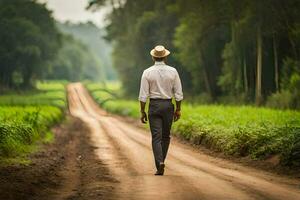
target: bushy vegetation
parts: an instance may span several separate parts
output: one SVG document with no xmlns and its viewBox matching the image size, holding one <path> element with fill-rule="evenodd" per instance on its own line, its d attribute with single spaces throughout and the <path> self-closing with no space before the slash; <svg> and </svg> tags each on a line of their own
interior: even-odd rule
<svg viewBox="0 0 300 200">
<path fill-rule="evenodd" d="M 296 62 L 291 59 L 287 59 L 284 63 L 285 70 L 281 81 L 281 90 L 277 92 L 272 94 L 268 99 L 267 104 L 267 106 L 275 108 L 282 108 L 287 109 L 285 108 L 294 109 L 292 108 L 300 109 L 300 61 Z"/>
<path fill-rule="evenodd" d="M 260 108 L 248 106 L 201 105 L 184 103 L 182 106 L 182 117 L 178 122 L 174 123 L 172 131 L 177 136 L 196 144 L 205 146 L 213 150 L 236 156 L 248 156 L 254 159 L 265 159 L 278 154 L 282 165 L 296 165 L 300 166 L 300 112 L 289 110 L 277 110 L 266 108 Z M 140 110 L 138 101 L 119 99 L 114 98 L 101 104 L 103 108 L 110 112 L 135 118 L 140 118 Z M 98 93 L 92 92 L 92 95 L 101 103 L 109 93 Z"/>
<path fill-rule="evenodd" d="M 21 156 L 26 153 L 31 152 L 35 146 L 34 144 L 42 139 L 49 140 L 49 138 L 53 137 L 49 130 L 50 127 L 63 119 L 63 109 L 66 107 L 65 82 L 39 82 L 37 85 L 38 90 L 29 92 L 30 91 L 20 94 L 8 94 L 0 96 L 0 158 L 8 159 Z"/>
<path fill-rule="evenodd" d="M 300 112 L 292 111 L 283 111 L 264 108 L 258 108 L 246 106 L 230 106 L 212 105 L 208 106 L 190 105 L 183 105 L 183 114 L 182 119 L 175 123 L 173 129 L 173 133 L 196 144 L 200 144 L 215 150 L 238 156 L 250 156 L 254 159 L 263 159 L 273 155 L 280 155 L 282 164 L 295 164 L 300 165 L 300 155 L 294 155 L 294 153 L 300 150 L 298 146 L 300 141 Z"/>
<path fill-rule="evenodd" d="M 59 108 L 51 106 L 38 106 L 40 107 L 32 106 L 21 107 L 19 106 L 0 106 L 0 157 L 7 157 L 18 156 L 31 150 L 32 148 L 32 144 L 40 139 L 44 138 L 45 135 L 48 131 L 49 127 L 61 120 L 63 116 L 62 112 Z"/>
<path fill-rule="evenodd" d="M 106 102 L 112 103 L 114 103 L 110 101 L 113 100 L 117 98 L 120 98 L 122 95 L 120 88 L 120 86 L 121 86 L 119 82 L 98 83 L 94 83 L 88 82 L 85 85 L 87 88 L 89 90 L 96 101 L 97 102 L 102 106 L 104 106 Z"/>
</svg>

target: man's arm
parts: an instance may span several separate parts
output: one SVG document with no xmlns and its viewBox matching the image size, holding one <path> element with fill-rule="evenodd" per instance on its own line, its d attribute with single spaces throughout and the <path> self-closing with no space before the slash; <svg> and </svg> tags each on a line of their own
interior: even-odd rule
<svg viewBox="0 0 300 200">
<path fill-rule="evenodd" d="M 174 115 L 174 121 L 176 121 L 180 119 L 181 115 L 181 102 L 183 98 L 183 95 L 181 81 L 178 73 L 176 70 L 176 75 L 174 85 L 174 93 L 176 104 L 176 109 Z"/>
<path fill-rule="evenodd" d="M 181 111 L 181 101 L 176 101 L 176 111 Z"/>
<path fill-rule="evenodd" d="M 174 113 L 174 120 L 175 122 L 179 120 L 181 116 L 181 101 L 176 101 L 176 109 Z"/>
<path fill-rule="evenodd" d="M 145 111 L 145 108 L 146 102 L 140 101 L 140 107 L 141 117 L 141 121 L 142 123 L 146 123 L 148 119 L 147 120 L 147 115 Z"/>
<path fill-rule="evenodd" d="M 146 123 L 147 119 L 147 115 L 145 111 L 145 107 L 147 99 L 149 95 L 149 84 L 146 78 L 145 72 L 144 72 L 141 79 L 140 90 L 139 94 L 140 108 L 141 114 L 141 118 L 140 118 L 142 123 Z"/>
</svg>

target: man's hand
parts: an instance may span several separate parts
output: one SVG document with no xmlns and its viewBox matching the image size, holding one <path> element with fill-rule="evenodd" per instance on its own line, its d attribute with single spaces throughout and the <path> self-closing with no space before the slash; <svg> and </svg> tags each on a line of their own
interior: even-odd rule
<svg viewBox="0 0 300 200">
<path fill-rule="evenodd" d="M 142 123 L 144 123 L 144 124 L 148 121 L 146 111 L 145 113 L 145 108 L 146 102 L 140 101 L 140 105 L 141 111 L 140 109 L 141 113 L 141 118 L 140 118 Z"/>
<path fill-rule="evenodd" d="M 178 121 L 180 119 L 181 115 L 181 111 L 180 110 L 176 110 L 174 113 L 174 122 Z"/>
<path fill-rule="evenodd" d="M 144 123 L 144 124 L 148 121 L 146 112 L 144 111 L 142 111 L 141 114 L 141 118 L 140 118 L 142 123 Z"/>
</svg>

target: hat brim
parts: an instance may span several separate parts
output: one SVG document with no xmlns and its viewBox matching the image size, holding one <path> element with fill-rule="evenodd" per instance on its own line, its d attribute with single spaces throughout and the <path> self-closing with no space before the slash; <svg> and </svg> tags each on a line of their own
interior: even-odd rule
<svg viewBox="0 0 300 200">
<path fill-rule="evenodd" d="M 167 57 L 170 53 L 170 51 L 166 49 L 165 48 L 165 53 L 164 54 L 159 56 L 157 55 L 155 55 L 154 51 L 155 53 L 155 49 L 153 49 L 150 51 L 150 55 L 154 57 L 159 58 Z"/>
</svg>

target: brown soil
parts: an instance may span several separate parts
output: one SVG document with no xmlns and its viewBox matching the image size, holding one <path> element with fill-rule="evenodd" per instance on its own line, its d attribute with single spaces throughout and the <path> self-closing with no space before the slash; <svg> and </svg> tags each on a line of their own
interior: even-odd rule
<svg viewBox="0 0 300 200">
<path fill-rule="evenodd" d="M 94 150 L 95 148 L 90 144 L 89 131 L 80 120 L 69 116 L 67 122 L 53 129 L 56 138 L 55 143 L 43 145 L 40 151 L 30 156 L 31 163 L 28 165 L 22 165 L 4 166 L 0 167 L 0 199 L 7 200 L 24 200 L 28 199 L 32 200 L 61 199 L 109 199 L 113 198 L 113 191 L 117 182 L 110 174 L 107 168 L 100 160 L 95 157 Z"/>
</svg>

